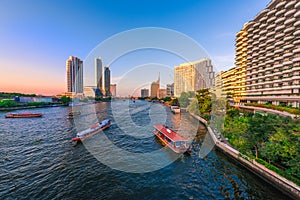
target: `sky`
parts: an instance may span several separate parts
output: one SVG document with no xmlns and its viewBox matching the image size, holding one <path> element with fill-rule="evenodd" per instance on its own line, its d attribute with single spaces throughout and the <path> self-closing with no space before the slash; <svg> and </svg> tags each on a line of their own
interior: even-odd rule
<svg viewBox="0 0 300 200">
<path fill-rule="evenodd" d="M 191 0 L 187 1 L 181 0 L 140 0 L 136 1 L 132 0 L 121 1 L 117 0 L 96 0 L 92 1 L 66 0 L 0 0 L 0 91 L 9 92 L 19 92 L 49 95 L 59 94 L 66 91 L 66 82 L 65 61 L 71 54 L 85 60 L 95 47 L 116 34 L 133 29 L 147 27 L 159 27 L 173 30 L 188 36 L 200 45 L 207 53 L 212 60 L 214 66 L 217 71 L 230 69 L 234 65 L 235 45 L 235 35 L 242 27 L 244 23 L 254 18 L 268 4 L 270 0 L 232 0 L 228 1 L 220 0 Z M 174 66 L 179 65 L 182 61 L 169 53 L 156 50 L 141 50 L 122 55 L 116 61 L 108 63 L 103 56 L 103 65 L 111 65 L 112 83 L 118 83 L 131 73 L 131 79 L 147 77 L 147 81 L 157 79 L 159 71 L 163 84 L 172 82 L 172 70 Z M 150 70 L 138 75 L 130 72 L 139 67 L 153 67 L 157 70 Z M 145 83 L 127 83 L 123 82 L 132 93 L 132 88 L 144 87 Z M 124 95 L 129 92 L 119 90 L 117 85 L 118 93 Z M 112 52 L 116 46 L 107 50 Z M 160 67 L 165 66 L 163 71 Z"/>
</svg>

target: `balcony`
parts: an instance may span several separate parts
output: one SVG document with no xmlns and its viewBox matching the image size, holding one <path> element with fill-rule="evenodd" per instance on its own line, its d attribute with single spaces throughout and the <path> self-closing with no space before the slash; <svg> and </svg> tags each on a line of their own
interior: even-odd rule
<svg viewBox="0 0 300 200">
<path fill-rule="evenodd" d="M 294 30 L 295 30 L 295 27 L 290 27 L 286 29 L 285 28 L 284 33 L 289 33 Z"/>
<path fill-rule="evenodd" d="M 274 35 L 275 33 L 275 31 L 270 31 L 272 32 L 268 32 L 266 35 L 266 37 L 269 37 Z"/>
<path fill-rule="evenodd" d="M 268 11 L 267 16 L 270 16 L 274 14 L 275 12 L 276 14 L 276 9 L 272 9 L 274 10 L 269 10 L 269 13 Z"/>
<path fill-rule="evenodd" d="M 276 40 L 273 38 L 269 39 L 266 41 L 267 44 L 272 43 Z M 282 37 L 284 35 L 282 32 Z M 275 37 L 276 39 L 276 34 Z"/>
<path fill-rule="evenodd" d="M 276 9 L 278 9 L 287 3 L 284 1 L 283 1 L 281 2 L 276 5 Z M 283 10 L 285 10 L 284 8 Z"/>
<path fill-rule="evenodd" d="M 276 27 L 276 24 L 272 23 L 268 25 L 270 26 L 267 27 L 267 31 L 268 30 L 272 29 Z"/>
<path fill-rule="evenodd" d="M 261 22 L 267 19 L 267 16 L 264 16 L 258 20 Z"/>
<path fill-rule="evenodd" d="M 294 14 L 294 17 L 296 18 L 300 17 L 300 10 L 298 11 Z"/>
<path fill-rule="evenodd" d="M 283 66 L 283 64 L 281 62 L 280 64 L 276 64 L 272 67 L 275 69 L 278 68 L 282 68 Z"/>
<path fill-rule="evenodd" d="M 259 27 L 260 25 L 260 23 L 256 22 L 258 23 L 253 24 L 253 28 L 255 28 L 255 29 Z"/>
<path fill-rule="evenodd" d="M 274 62 L 274 60 L 269 60 L 264 63 L 266 64 L 273 64 Z M 267 57 L 268 57 L 268 56 L 267 55 Z"/>
<path fill-rule="evenodd" d="M 280 56 L 276 56 L 274 59 L 274 61 L 279 61 L 283 59 L 284 58 Z"/>
<path fill-rule="evenodd" d="M 274 38 L 277 39 L 278 39 L 284 36 L 284 33 L 278 33 L 280 34 L 276 34 Z"/>
<path fill-rule="evenodd" d="M 286 53 L 282 56 L 285 58 L 287 58 L 293 56 L 293 53 Z"/>
<path fill-rule="evenodd" d="M 292 9 L 288 11 L 283 15 L 286 17 L 290 17 L 290 15 L 293 15 L 296 11 L 296 9 Z"/>
<path fill-rule="evenodd" d="M 266 46 L 266 43 L 260 43 L 258 47 L 260 47 L 261 48 Z"/>
<path fill-rule="evenodd" d="M 278 24 L 284 21 L 285 19 L 284 15 L 283 17 L 281 17 L 275 20 L 275 24 Z"/>
<path fill-rule="evenodd" d="M 284 50 L 281 48 L 277 49 L 274 51 L 275 54 L 282 53 Z"/>
<path fill-rule="evenodd" d="M 290 44 L 285 46 L 284 45 L 283 49 L 286 50 L 291 48 L 295 46 L 292 44 Z"/>
<path fill-rule="evenodd" d="M 278 10 L 275 14 L 276 18 L 277 17 L 285 13 L 286 9 L 281 9 L 283 10 Z"/>
<path fill-rule="evenodd" d="M 291 40 L 294 39 L 294 36 L 286 36 L 288 37 L 284 37 L 283 41 L 286 42 Z"/>
<path fill-rule="evenodd" d="M 260 37 L 257 33 L 256 35 L 254 35 L 253 39 L 255 40 L 259 38 Z"/>
<path fill-rule="evenodd" d="M 248 30 L 248 32 L 250 32 L 254 30 L 253 26 L 252 28 L 251 26 Z"/>
<path fill-rule="evenodd" d="M 294 55 L 296 53 L 300 53 L 300 47 L 299 47 L 293 50 Z"/>
<path fill-rule="evenodd" d="M 279 31 L 283 29 L 284 29 L 285 25 L 280 25 L 276 27 L 275 30 L 276 31 L 278 32 Z M 274 25 L 276 26 L 275 23 Z"/>
<path fill-rule="evenodd" d="M 262 49 L 261 51 L 260 49 L 260 54 L 262 54 L 266 53 L 266 49 Z"/>
<path fill-rule="evenodd" d="M 300 38 L 294 41 L 293 42 L 294 45 L 296 45 L 300 44 Z"/>
<path fill-rule="evenodd" d="M 285 41 L 279 41 L 275 43 L 274 46 L 279 46 L 285 43 L 283 42 Z"/>
<path fill-rule="evenodd" d="M 289 8 L 293 6 L 294 6 L 294 5 L 296 2 L 296 0 L 290 0 L 285 6 L 285 8 Z"/>
<path fill-rule="evenodd" d="M 256 40 L 253 42 L 253 46 L 255 46 L 259 44 L 259 42 L 260 41 Z"/>
<path fill-rule="evenodd" d="M 298 20 L 294 23 L 294 27 L 295 27 L 299 28 L 300 26 L 300 20 Z"/>
<path fill-rule="evenodd" d="M 293 17 L 289 19 L 284 22 L 284 25 L 287 25 L 295 22 L 296 20 L 297 19 Z"/>
<path fill-rule="evenodd" d="M 295 7 L 293 8 L 298 9 L 300 8 L 300 2 L 298 2 L 295 6 Z"/>
<path fill-rule="evenodd" d="M 300 62 L 300 57 L 295 57 L 292 61 L 295 63 L 296 62 Z"/>
<path fill-rule="evenodd" d="M 259 27 L 259 29 L 263 29 L 269 25 L 266 23 L 262 23 Z"/>
<path fill-rule="evenodd" d="M 300 36 L 300 30 L 298 30 L 294 32 L 293 35 L 297 37 L 298 36 Z"/>
<path fill-rule="evenodd" d="M 293 61 L 287 60 L 289 61 L 285 61 L 281 64 L 283 64 L 283 66 L 287 66 L 293 64 Z"/>
</svg>

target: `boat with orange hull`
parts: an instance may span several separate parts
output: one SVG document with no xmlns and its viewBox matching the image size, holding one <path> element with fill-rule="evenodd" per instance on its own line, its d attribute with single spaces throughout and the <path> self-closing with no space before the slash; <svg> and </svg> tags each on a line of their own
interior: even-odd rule
<svg viewBox="0 0 300 200">
<path fill-rule="evenodd" d="M 100 123 L 98 123 L 94 126 L 88 129 L 78 133 L 77 134 L 75 138 L 72 138 L 72 141 L 82 141 L 87 138 L 92 136 L 110 127 L 111 124 L 110 120 L 106 119 L 107 120 L 104 120 Z"/>
<path fill-rule="evenodd" d="M 42 114 L 40 113 L 31 113 L 27 112 L 25 113 L 9 113 L 4 116 L 7 118 L 31 118 L 42 117 Z"/>
<path fill-rule="evenodd" d="M 165 126 L 161 124 L 156 124 L 154 125 L 155 131 L 154 129 L 154 134 L 160 141 L 163 145 L 163 146 L 167 146 L 173 151 L 176 153 L 180 154 L 187 153 L 185 154 L 190 154 L 190 150 L 191 150 L 189 141 L 185 138 L 179 135 L 179 134 Z"/>
</svg>

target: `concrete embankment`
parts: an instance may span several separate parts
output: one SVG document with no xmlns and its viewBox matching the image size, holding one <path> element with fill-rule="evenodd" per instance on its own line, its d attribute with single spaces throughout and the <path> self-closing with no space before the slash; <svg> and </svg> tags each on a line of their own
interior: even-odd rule
<svg viewBox="0 0 300 200">
<path fill-rule="evenodd" d="M 237 161 L 253 173 L 257 175 L 263 179 L 289 196 L 295 199 L 300 199 L 300 187 L 291 181 L 279 175 L 273 171 L 258 163 L 254 160 L 249 158 L 248 157 L 243 155 L 237 150 L 227 144 L 221 140 L 219 140 L 217 136 L 209 126 L 207 126 L 207 121 L 200 117 L 192 114 L 192 116 L 199 120 L 201 122 L 206 125 L 208 132 L 209 133 L 217 148 L 227 155 L 228 155 Z"/>
</svg>

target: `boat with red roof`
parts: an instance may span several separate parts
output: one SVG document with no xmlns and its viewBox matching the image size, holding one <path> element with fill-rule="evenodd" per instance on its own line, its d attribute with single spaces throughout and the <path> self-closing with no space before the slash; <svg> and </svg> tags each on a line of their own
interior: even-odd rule
<svg viewBox="0 0 300 200">
<path fill-rule="evenodd" d="M 34 113 L 26 112 L 24 113 L 8 113 L 4 116 L 7 118 L 29 118 L 42 117 L 42 114 L 40 113 Z"/>
<path fill-rule="evenodd" d="M 165 126 L 161 124 L 155 124 L 154 127 L 155 128 L 154 133 L 156 137 L 160 140 L 163 145 L 163 146 L 167 146 L 173 151 L 176 153 L 180 154 L 182 153 L 186 153 L 190 154 L 190 150 L 191 150 L 190 146 L 190 142 L 185 138 L 179 135 L 179 134 Z"/>
<path fill-rule="evenodd" d="M 98 133 L 101 131 L 102 131 L 110 127 L 111 123 L 110 120 L 106 119 L 104 120 L 100 123 L 98 123 L 94 126 L 88 129 L 78 133 L 77 134 L 75 138 L 72 138 L 72 141 L 81 141 Z"/>
</svg>

